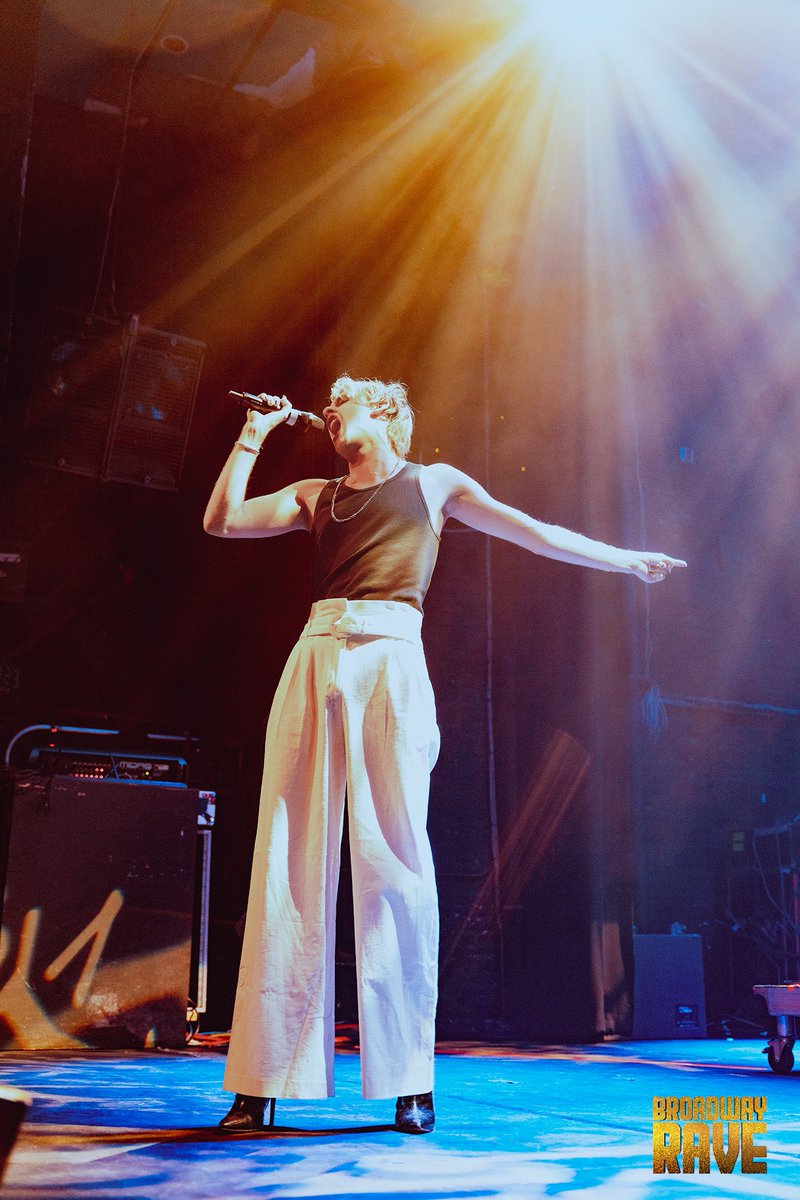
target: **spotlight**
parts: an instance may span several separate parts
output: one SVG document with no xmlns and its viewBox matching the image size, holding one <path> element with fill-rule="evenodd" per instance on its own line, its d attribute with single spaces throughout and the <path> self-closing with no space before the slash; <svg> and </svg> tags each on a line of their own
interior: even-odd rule
<svg viewBox="0 0 800 1200">
<path fill-rule="evenodd" d="M 627 51 L 635 37 L 639 18 L 643 8 L 650 7 L 646 0 L 605 0 L 604 4 L 595 0 L 526 0 L 523 9 L 523 21 L 526 34 L 534 40 L 544 54 L 563 61 L 580 62 L 590 57 Z"/>
</svg>

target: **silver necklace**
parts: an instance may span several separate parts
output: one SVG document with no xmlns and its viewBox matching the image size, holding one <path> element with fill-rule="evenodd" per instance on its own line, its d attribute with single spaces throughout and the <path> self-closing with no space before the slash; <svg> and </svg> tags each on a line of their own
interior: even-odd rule
<svg viewBox="0 0 800 1200">
<path fill-rule="evenodd" d="M 331 502 L 330 514 L 333 521 L 337 523 L 345 523 L 353 519 L 361 513 L 377 496 L 385 485 L 392 478 L 397 474 L 403 465 L 402 459 L 397 464 L 393 470 L 372 492 L 358 510 L 349 516 L 343 518 L 335 515 L 335 504 L 339 489 L 345 477 L 341 477 L 337 482 L 334 491 Z"/>
</svg>

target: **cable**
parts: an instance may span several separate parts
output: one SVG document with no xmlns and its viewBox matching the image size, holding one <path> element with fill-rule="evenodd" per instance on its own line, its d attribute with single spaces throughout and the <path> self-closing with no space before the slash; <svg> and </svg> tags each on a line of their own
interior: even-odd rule
<svg viewBox="0 0 800 1200">
<path fill-rule="evenodd" d="M 92 302 L 90 314 L 94 319 L 105 273 L 106 265 L 123 172 L 127 145 L 134 86 L 141 66 L 150 55 L 162 35 L 167 22 L 178 0 L 167 0 L 152 36 L 134 59 L 129 76 L 122 119 L 122 130 L 118 152 L 115 176 L 106 224 L 106 229 L 95 291 Z M 112 280 L 112 298 L 115 293 L 115 285 Z M 112 302 L 112 314 L 115 309 Z"/>
<path fill-rule="evenodd" d="M 765 870 L 755 836 L 752 841 L 752 851 L 754 860 L 760 876 L 764 893 L 768 901 L 778 915 L 777 925 L 783 933 L 784 943 L 780 950 L 781 958 L 784 964 L 788 966 L 789 961 L 795 957 L 793 953 L 789 951 L 787 944 L 789 937 L 793 938 L 800 932 L 800 928 L 788 913 L 784 904 L 775 898 L 768 883 Z M 779 880 L 783 877 L 784 870 L 781 859 L 779 838 L 776 834 L 776 843 L 777 869 Z"/>
</svg>

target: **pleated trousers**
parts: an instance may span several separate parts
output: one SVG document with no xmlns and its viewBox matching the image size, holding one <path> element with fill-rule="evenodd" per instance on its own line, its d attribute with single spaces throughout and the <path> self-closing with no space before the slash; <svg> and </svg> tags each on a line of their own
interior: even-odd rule
<svg viewBox="0 0 800 1200">
<path fill-rule="evenodd" d="M 375 1099 L 432 1090 L 438 955 L 438 909 L 434 870 L 426 827 L 430 772 L 440 749 L 434 699 L 420 638 L 421 613 L 399 602 L 328 600 L 317 602 L 285 668 L 275 696 L 267 728 L 263 782 L 240 971 L 224 1085 L 228 1091 L 260 1096 L 318 1098 L 334 1095 L 334 938 L 345 793 L 352 867 L 362 1084 L 363 1096 Z"/>
</svg>

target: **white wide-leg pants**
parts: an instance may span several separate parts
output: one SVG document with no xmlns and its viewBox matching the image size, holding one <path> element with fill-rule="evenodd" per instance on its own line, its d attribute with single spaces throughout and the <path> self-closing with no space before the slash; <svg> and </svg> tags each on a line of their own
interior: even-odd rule
<svg viewBox="0 0 800 1200">
<path fill-rule="evenodd" d="M 333 1096 L 335 915 L 345 794 L 347 790 L 356 938 L 362 1089 L 365 1098 L 382 1098 L 432 1090 L 438 947 L 438 910 L 434 871 L 426 827 L 430 771 L 440 748 L 434 701 L 420 638 L 421 613 L 399 602 L 328 600 L 313 604 L 310 618 L 290 656 L 275 696 L 267 728 L 263 785 L 240 972 L 224 1086 L 229 1091 L 258 1096 L 314 1098 Z"/>
</svg>

